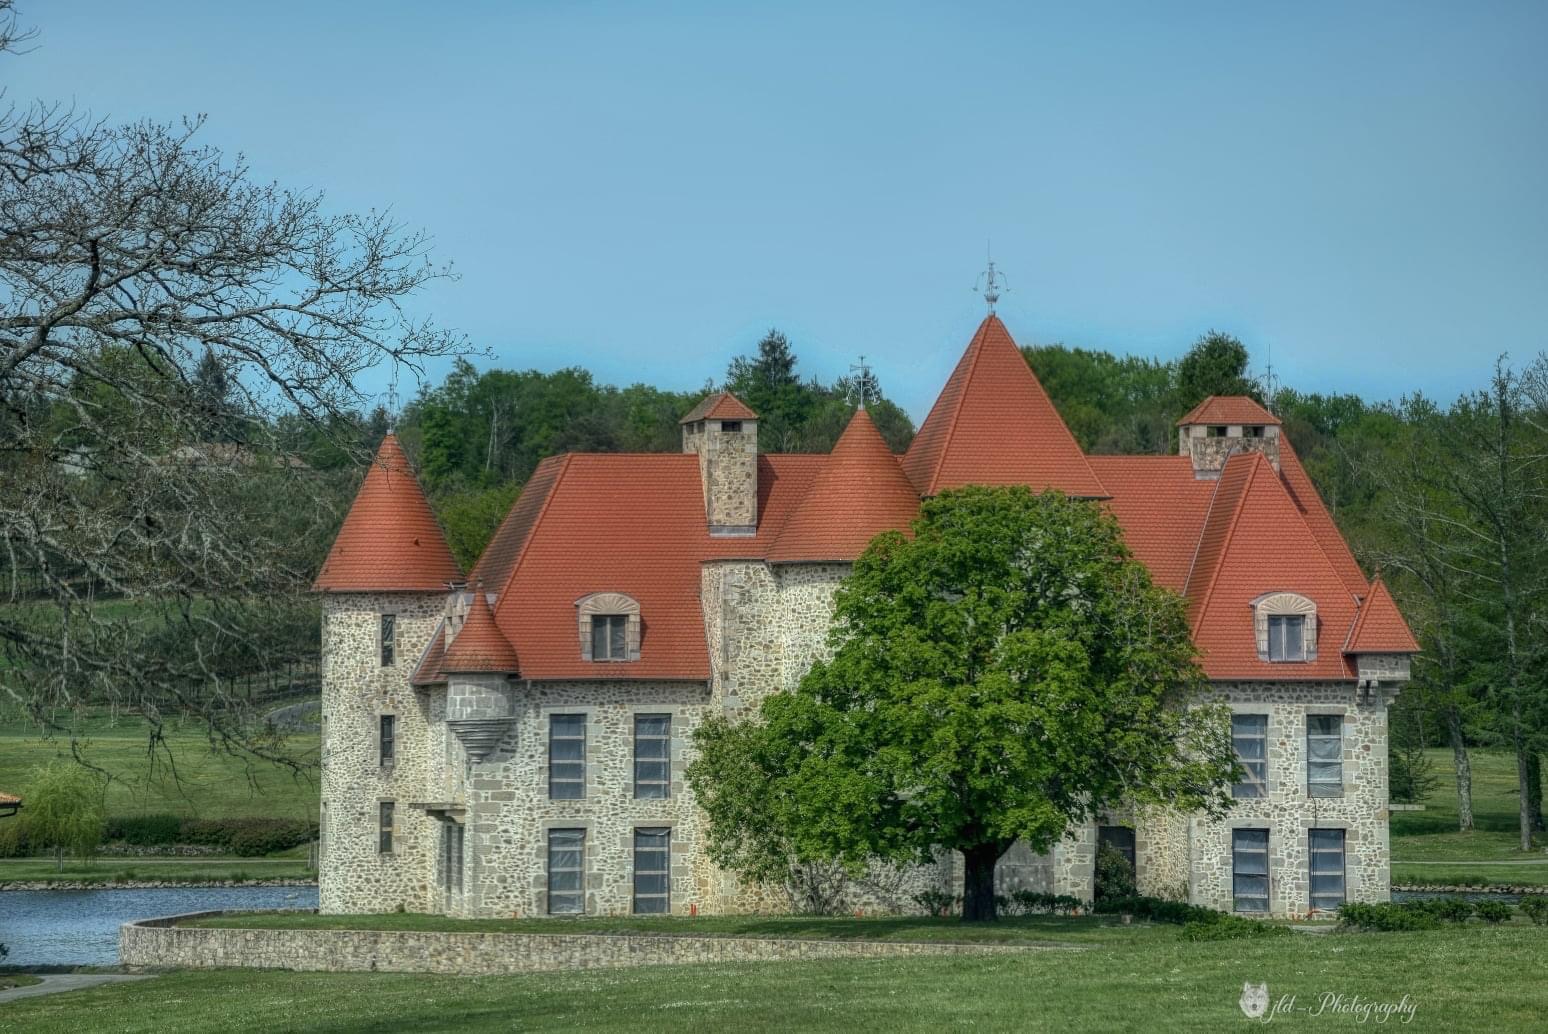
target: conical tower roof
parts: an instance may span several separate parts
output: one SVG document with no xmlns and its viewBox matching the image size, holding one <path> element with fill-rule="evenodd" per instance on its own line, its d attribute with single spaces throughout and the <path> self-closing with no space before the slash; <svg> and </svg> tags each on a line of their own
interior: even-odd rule
<svg viewBox="0 0 1548 1034">
<path fill-rule="evenodd" d="M 982 322 L 903 460 L 903 468 L 922 496 L 965 485 L 1026 485 L 1035 491 L 1054 488 L 1076 497 L 1105 498 L 1109 495 L 1001 321 L 992 313 Z"/>
<path fill-rule="evenodd" d="M 875 535 L 887 529 L 906 529 L 919 509 L 919 495 L 864 408 L 857 410 L 800 503 L 787 520 L 769 554 L 770 562 L 849 561 L 856 559 Z"/>
<path fill-rule="evenodd" d="M 1361 606 L 1344 652 L 1349 654 L 1366 653 L 1419 653 L 1420 649 L 1379 573 L 1373 581 L 1368 595 Z"/>
<path fill-rule="evenodd" d="M 476 591 L 463 624 L 438 667 L 441 673 L 515 673 L 520 669 L 516 651 L 497 626 L 484 592 Z"/>
<path fill-rule="evenodd" d="M 312 589 L 318 592 L 445 591 L 448 583 L 462 580 L 462 574 L 400 444 L 390 432 L 382 442 Z"/>
</svg>

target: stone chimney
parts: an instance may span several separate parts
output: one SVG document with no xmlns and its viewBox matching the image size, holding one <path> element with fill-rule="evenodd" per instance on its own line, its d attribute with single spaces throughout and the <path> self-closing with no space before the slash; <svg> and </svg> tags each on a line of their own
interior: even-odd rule
<svg viewBox="0 0 1548 1034">
<path fill-rule="evenodd" d="M 1280 466 L 1280 445 L 1281 421 L 1252 398 L 1245 396 L 1211 396 L 1179 421 L 1179 454 L 1190 457 L 1196 479 L 1217 479 L 1228 457 L 1236 452 L 1251 451 L 1263 452 L 1277 472 Z"/>
<path fill-rule="evenodd" d="M 724 392 L 708 397 L 682 419 L 683 451 L 698 455 L 707 524 L 711 535 L 748 536 L 756 534 L 758 486 L 757 415 L 732 394 Z"/>
</svg>

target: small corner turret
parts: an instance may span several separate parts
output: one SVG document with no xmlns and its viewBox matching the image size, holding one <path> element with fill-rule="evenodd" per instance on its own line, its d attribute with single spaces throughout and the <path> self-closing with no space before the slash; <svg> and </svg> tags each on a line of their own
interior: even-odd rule
<svg viewBox="0 0 1548 1034">
<path fill-rule="evenodd" d="M 1280 445 L 1281 420 L 1249 396 L 1210 396 L 1177 422 L 1180 455 L 1190 457 L 1196 479 L 1217 480 L 1229 456 L 1238 452 L 1255 451 L 1263 453 L 1277 473 L 1280 468 Z"/>
<path fill-rule="evenodd" d="M 712 536 L 749 536 L 756 533 L 758 520 L 758 475 L 757 414 L 729 392 L 720 392 L 706 398 L 682 419 L 683 452 L 698 455 L 708 529 Z"/>
</svg>

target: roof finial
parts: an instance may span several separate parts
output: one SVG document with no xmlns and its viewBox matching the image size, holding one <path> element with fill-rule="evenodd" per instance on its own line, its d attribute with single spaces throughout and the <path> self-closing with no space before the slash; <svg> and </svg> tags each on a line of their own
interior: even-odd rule
<svg viewBox="0 0 1548 1034">
<path fill-rule="evenodd" d="M 873 383 L 871 368 L 865 361 L 865 357 L 862 353 L 859 357 L 859 363 L 850 365 L 849 369 L 851 373 L 859 373 L 855 386 L 859 396 L 859 406 L 862 410 L 866 408 L 867 394 L 871 390 Z"/>
<path fill-rule="evenodd" d="M 979 275 L 975 283 L 974 290 L 982 293 L 987 303 L 989 313 L 994 314 L 996 304 L 1003 290 L 1009 290 L 1002 273 L 997 272 L 988 241 L 986 243 L 987 270 Z"/>
</svg>

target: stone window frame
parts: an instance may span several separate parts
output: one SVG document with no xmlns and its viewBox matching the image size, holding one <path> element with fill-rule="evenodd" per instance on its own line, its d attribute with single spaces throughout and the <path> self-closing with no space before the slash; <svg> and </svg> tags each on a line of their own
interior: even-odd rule
<svg viewBox="0 0 1548 1034">
<path fill-rule="evenodd" d="M 378 763 L 380 768 L 389 772 L 394 768 L 397 754 L 396 749 L 399 738 L 399 725 L 397 721 L 398 716 L 396 712 L 384 711 L 377 714 L 377 731 Z M 385 723 L 389 720 L 391 724 L 391 735 L 384 735 L 388 727 Z M 390 744 L 390 750 L 384 749 Z"/>
<path fill-rule="evenodd" d="M 1231 823 L 1228 831 L 1227 854 L 1229 865 L 1227 869 L 1228 891 L 1227 898 L 1231 904 L 1231 911 L 1249 914 L 1271 914 L 1274 910 L 1275 868 L 1273 850 L 1276 838 L 1272 824 L 1261 819 Z M 1261 832 L 1265 834 L 1263 851 L 1265 871 L 1264 909 L 1260 910 L 1254 909 L 1239 909 L 1236 904 L 1236 834 L 1240 831 Z"/>
<path fill-rule="evenodd" d="M 1275 735 L 1275 714 L 1272 706 L 1266 703 L 1248 702 L 1235 702 L 1230 705 L 1230 712 L 1233 719 L 1238 715 L 1258 717 L 1264 717 L 1264 776 L 1262 782 L 1263 793 L 1256 797 L 1235 797 L 1233 782 L 1233 801 L 1242 801 L 1246 802 L 1265 801 L 1271 797 L 1274 789 L 1273 768 L 1269 751 Z"/>
<path fill-rule="evenodd" d="M 1381 850 L 1379 834 L 1370 840 L 1365 835 L 1366 829 L 1359 821 L 1346 818 L 1302 816 L 1297 824 L 1301 838 L 1299 849 L 1305 851 L 1305 886 L 1298 886 L 1296 891 L 1302 895 L 1300 903 L 1310 912 L 1310 831 L 1314 829 L 1335 829 L 1344 831 L 1344 885 L 1346 901 L 1362 901 L 1367 884 L 1361 879 L 1361 870 L 1350 860 L 1360 858 L 1367 848 L 1374 851 Z"/>
<path fill-rule="evenodd" d="M 679 717 L 675 710 L 663 707 L 637 706 L 630 709 L 627 719 L 628 723 L 627 735 L 630 739 L 630 795 L 632 799 L 644 801 L 672 799 Z M 640 794 L 641 782 L 639 778 L 639 721 L 642 717 L 655 718 L 663 717 L 667 719 L 667 742 L 665 791 L 662 796 L 649 796 Z"/>
<path fill-rule="evenodd" d="M 398 629 L 399 611 L 390 609 L 377 612 L 377 656 L 380 667 L 386 668 L 395 667 L 397 663 Z M 387 635 L 390 627 L 392 635 Z"/>
<path fill-rule="evenodd" d="M 624 593 L 613 591 L 603 591 L 586 595 L 575 601 L 578 634 L 582 660 L 598 663 L 622 663 L 640 660 L 642 629 L 641 607 L 637 599 Z M 625 617 L 625 656 L 621 658 L 594 659 L 592 653 L 592 617 L 597 616 L 608 616 L 621 615 Z"/>
<path fill-rule="evenodd" d="M 1279 590 L 1261 595 L 1251 602 L 1256 650 L 1260 661 L 1277 664 L 1296 664 L 1314 662 L 1317 658 L 1319 623 L 1316 603 L 1308 597 L 1295 592 Z M 1303 627 L 1302 658 L 1294 660 L 1271 660 L 1269 653 L 1269 616 L 1300 616 L 1304 618 Z"/>
<path fill-rule="evenodd" d="M 1320 911 L 1336 911 L 1336 905 L 1334 909 L 1322 909 L 1315 905 L 1312 882 L 1317 873 L 1313 870 L 1314 856 L 1312 840 L 1317 833 L 1339 833 L 1339 856 L 1340 864 L 1339 874 L 1342 899 L 1339 904 L 1349 902 L 1349 830 L 1339 825 L 1327 824 L 1318 824 L 1305 829 L 1306 849 L 1307 896 L 1306 900 L 1307 912 Z"/>
<path fill-rule="evenodd" d="M 658 914 L 672 915 L 673 842 L 675 829 L 672 824 L 645 824 L 635 823 L 629 827 L 630 848 L 629 853 L 630 864 L 629 885 L 631 914 L 653 915 Z M 664 909 L 644 911 L 640 908 L 641 896 L 638 883 L 640 872 L 638 864 L 640 851 L 639 835 L 648 830 L 651 835 L 665 834 L 665 869 L 660 871 L 665 875 L 665 890 L 663 894 L 645 895 L 650 899 L 661 898 Z"/>
<path fill-rule="evenodd" d="M 598 874 L 594 867 L 597 855 L 595 839 L 598 834 L 596 823 L 590 818 L 573 817 L 569 818 L 548 818 L 539 821 L 540 836 L 536 838 L 536 851 L 537 875 L 534 885 L 538 895 L 537 915 L 560 915 L 591 914 L 591 895 L 597 888 Z M 582 913 L 554 913 L 549 911 L 549 833 L 554 830 L 581 830 L 584 834 L 582 845 L 581 874 Z"/>
<path fill-rule="evenodd" d="M 1302 741 L 1304 748 L 1304 782 L 1307 798 L 1319 800 L 1338 800 L 1347 796 L 1351 788 L 1347 778 L 1349 766 L 1345 764 L 1344 751 L 1347 741 L 1345 726 L 1349 720 L 1346 710 L 1342 708 L 1308 705 L 1302 715 Z M 1314 793 L 1311 775 L 1312 758 L 1311 753 L 1311 721 L 1313 717 L 1338 718 L 1338 732 L 1339 754 L 1337 761 L 1339 766 L 1338 792 Z"/>
<path fill-rule="evenodd" d="M 560 705 L 542 708 L 544 763 L 542 767 L 542 780 L 545 799 L 549 802 L 563 802 L 586 801 L 590 796 L 590 780 L 595 768 L 593 754 L 594 746 L 598 738 L 594 712 L 587 708 L 567 708 Z M 581 751 L 581 792 L 579 797 L 554 797 L 553 792 L 553 737 L 554 721 L 558 717 L 577 717 L 581 719 L 582 740 Z"/>
<path fill-rule="evenodd" d="M 377 799 L 377 829 L 378 835 L 377 852 L 378 856 L 391 856 L 395 854 L 398 829 L 398 811 L 395 798 L 382 797 Z"/>
</svg>

